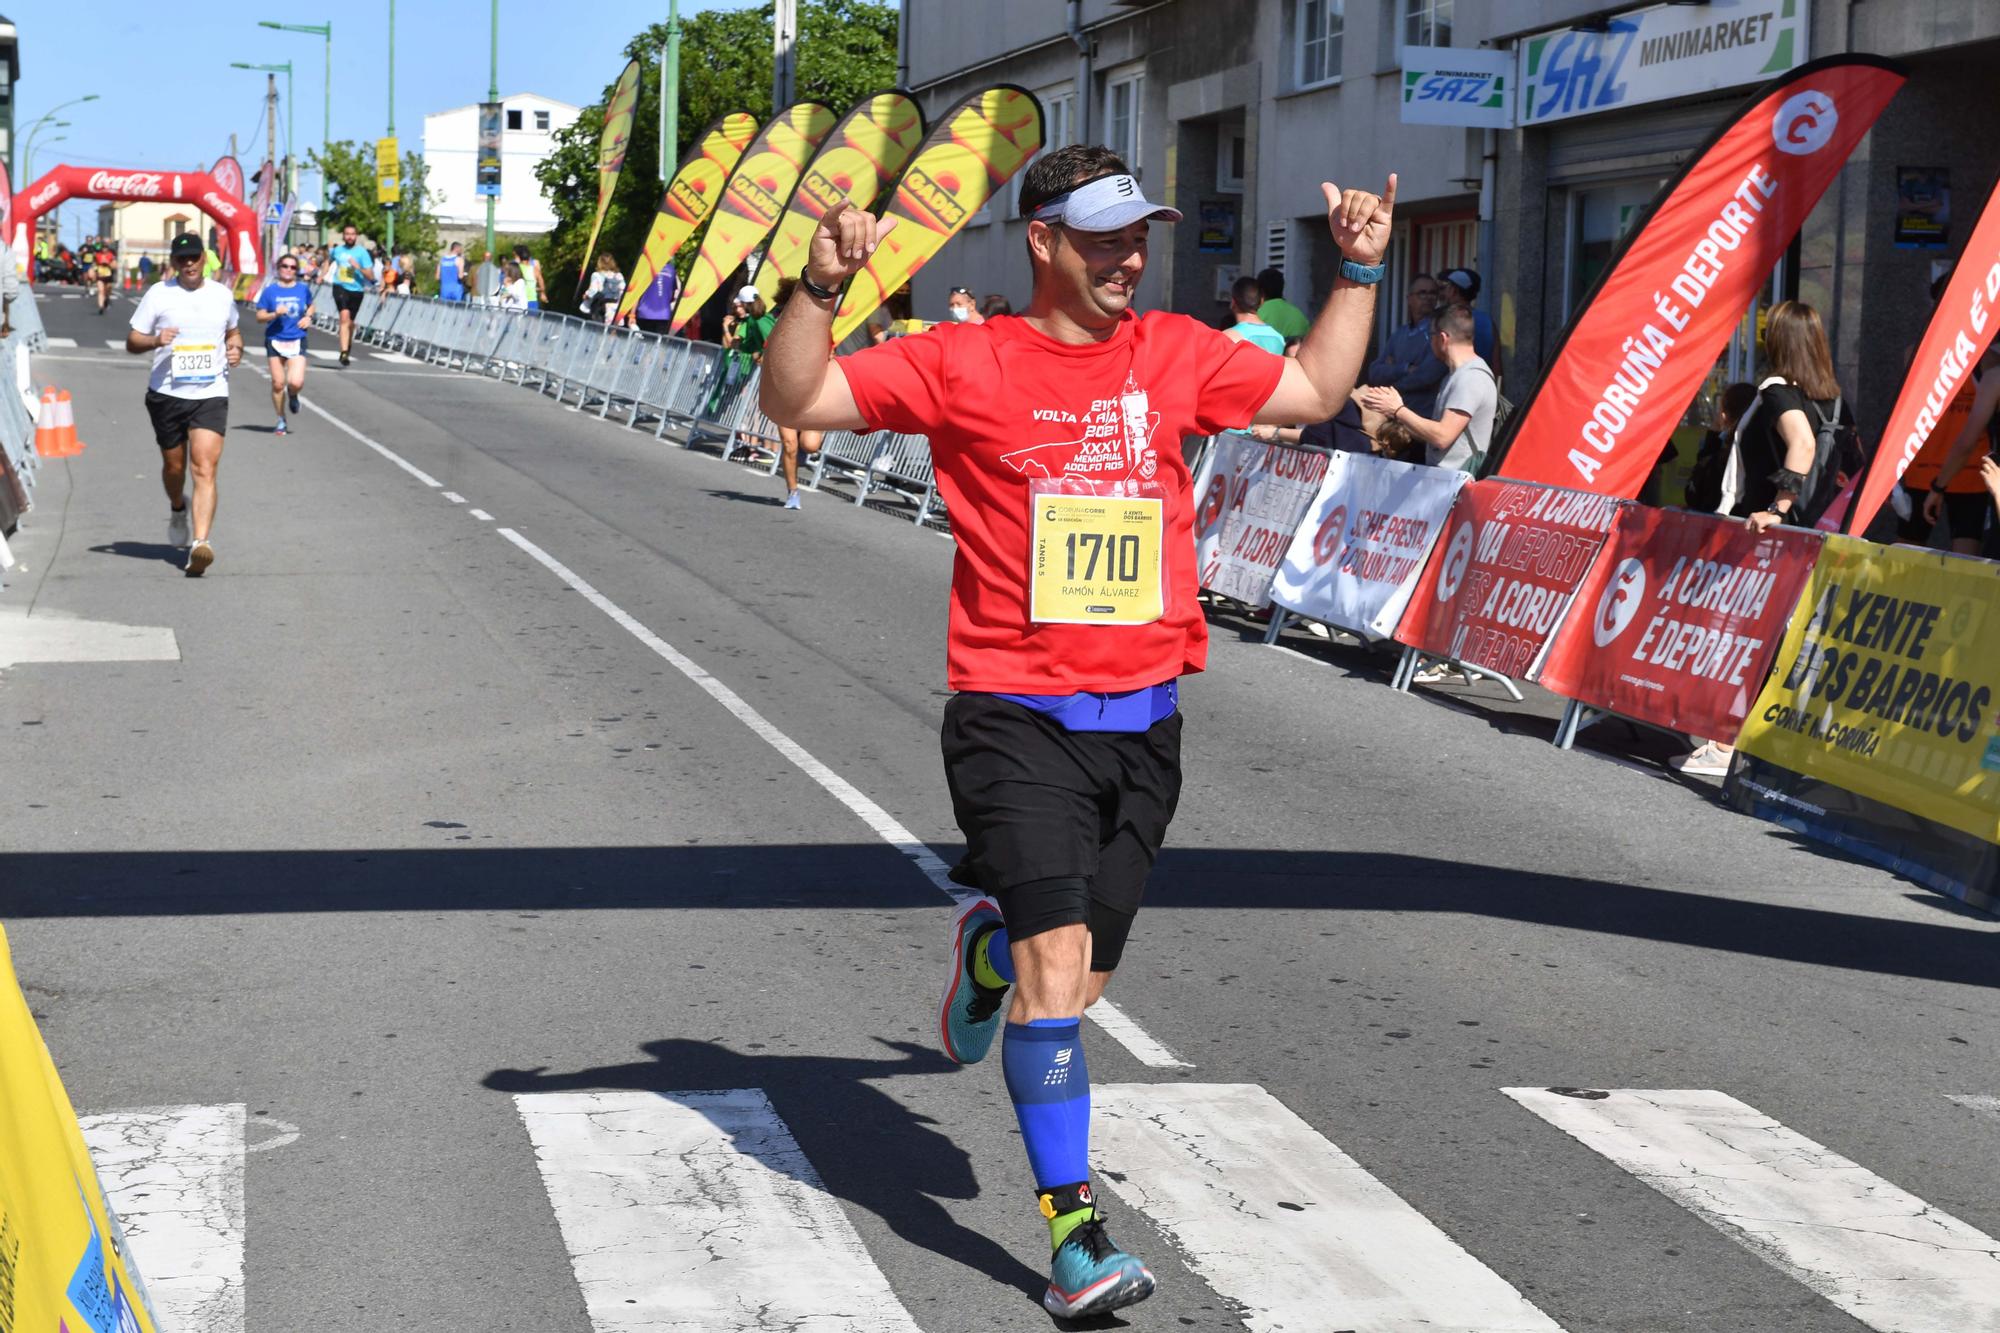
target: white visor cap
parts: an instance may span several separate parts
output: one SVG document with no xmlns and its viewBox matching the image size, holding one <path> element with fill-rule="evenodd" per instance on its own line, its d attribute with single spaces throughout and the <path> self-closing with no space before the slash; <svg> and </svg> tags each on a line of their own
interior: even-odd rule
<svg viewBox="0 0 2000 1333">
<path fill-rule="evenodd" d="M 1089 181 L 1051 199 L 1038 208 L 1033 215 L 1035 220 L 1061 223 L 1076 230 L 1090 232 L 1118 231 L 1135 222 L 1156 218 L 1169 222 L 1179 222 L 1183 215 L 1179 210 L 1153 203 L 1145 198 L 1136 180 L 1130 174 L 1117 174 Z"/>
</svg>

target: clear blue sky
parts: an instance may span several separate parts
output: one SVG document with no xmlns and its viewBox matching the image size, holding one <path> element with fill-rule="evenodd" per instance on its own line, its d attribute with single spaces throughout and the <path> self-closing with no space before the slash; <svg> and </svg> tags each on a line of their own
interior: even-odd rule
<svg viewBox="0 0 2000 1333">
<path fill-rule="evenodd" d="M 385 133 L 388 119 L 388 0 L 249 0 L 245 3 L 163 5 L 153 0 L 106 0 L 76 8 L 54 0 L 0 0 L 20 34 L 21 78 L 15 89 L 18 130 L 53 106 L 93 91 L 99 99 L 57 113 L 72 126 L 42 131 L 32 163 L 36 176 L 57 163 L 205 169 L 237 138 L 247 174 L 263 157 L 263 73 L 233 69 L 230 62 L 292 63 L 299 156 L 321 140 L 325 62 L 322 38 L 259 28 L 256 20 L 333 24 L 332 138 L 370 142 Z M 499 87 L 503 96 L 530 91 L 580 105 L 593 103 L 622 66 L 621 49 L 635 32 L 666 17 L 667 0 L 500 0 Z M 488 84 L 490 5 L 479 0 L 404 0 L 397 6 L 395 120 L 405 151 L 419 151 L 424 115 L 484 99 Z M 71 243 L 95 224 L 96 202 L 73 201 L 63 208 L 62 237 Z M 761 0 L 681 0 L 681 13 L 754 7 Z M 284 75 L 279 74 L 279 152 L 285 151 Z M 17 192 L 25 183 L 26 163 L 12 171 Z M 309 198 L 316 185 L 302 172 L 301 189 Z"/>
</svg>

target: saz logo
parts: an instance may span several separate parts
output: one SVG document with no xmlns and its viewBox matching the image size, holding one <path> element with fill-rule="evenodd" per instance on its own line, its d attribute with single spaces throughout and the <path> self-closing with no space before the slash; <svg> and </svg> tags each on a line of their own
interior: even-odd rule
<svg viewBox="0 0 2000 1333">
<path fill-rule="evenodd" d="M 913 200 L 921 204 L 946 228 L 957 228 L 968 215 L 968 211 L 952 194 L 926 174 L 913 167 L 909 171 L 901 187 Z"/>
</svg>

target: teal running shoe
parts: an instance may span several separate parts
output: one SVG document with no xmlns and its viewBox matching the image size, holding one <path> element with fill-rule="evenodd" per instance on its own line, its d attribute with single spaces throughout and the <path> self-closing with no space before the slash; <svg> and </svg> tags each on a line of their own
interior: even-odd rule
<svg viewBox="0 0 2000 1333">
<path fill-rule="evenodd" d="M 952 933 L 952 970 L 940 1010 L 940 1030 L 943 1052 L 960 1065 L 975 1063 L 985 1058 L 1002 1026 L 999 1015 L 1008 988 L 992 988 L 980 984 L 974 975 L 975 948 L 981 938 L 1002 926 L 1000 908 L 991 898 L 981 897 L 966 904 L 955 920 Z"/>
<path fill-rule="evenodd" d="M 1067 1320 L 1096 1315 L 1133 1305 L 1149 1297 L 1155 1289 L 1155 1278 L 1140 1260 L 1119 1250 L 1106 1234 L 1101 1218 L 1093 1217 L 1074 1228 L 1054 1253 L 1049 1284 L 1042 1300 L 1046 1311 Z"/>
</svg>

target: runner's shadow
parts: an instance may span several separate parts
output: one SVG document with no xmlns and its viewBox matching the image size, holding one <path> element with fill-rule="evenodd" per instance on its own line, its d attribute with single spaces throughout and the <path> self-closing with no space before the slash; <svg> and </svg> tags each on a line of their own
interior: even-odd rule
<svg viewBox="0 0 2000 1333">
<path fill-rule="evenodd" d="M 875 1080 L 957 1072 L 960 1067 L 931 1049 L 877 1038 L 890 1054 L 875 1058 L 743 1053 L 695 1039 L 661 1039 L 639 1047 L 651 1059 L 558 1074 L 543 1069 L 494 1071 L 481 1081 L 486 1088 L 511 1094 L 623 1089 L 652 1092 L 670 1098 L 681 1092 L 752 1088 L 762 1089 L 793 1134 L 808 1165 L 802 1183 L 876 1214 L 900 1239 L 1019 1289 L 1038 1301 L 1047 1279 L 992 1239 L 958 1223 L 937 1199 L 975 1199 L 982 1193 L 967 1152 L 935 1127 L 936 1122 L 906 1107 L 873 1084 Z M 792 1164 L 751 1144 L 744 1149 L 774 1169 L 787 1170 Z"/>
<path fill-rule="evenodd" d="M 92 552 L 164 562 L 179 567 L 185 559 L 184 550 L 168 544 L 131 541 L 115 541 L 87 548 Z"/>
<path fill-rule="evenodd" d="M 726 489 L 707 489 L 704 493 L 713 498 L 771 507 L 782 506 L 783 500 L 769 495 L 761 495 Z"/>
</svg>

